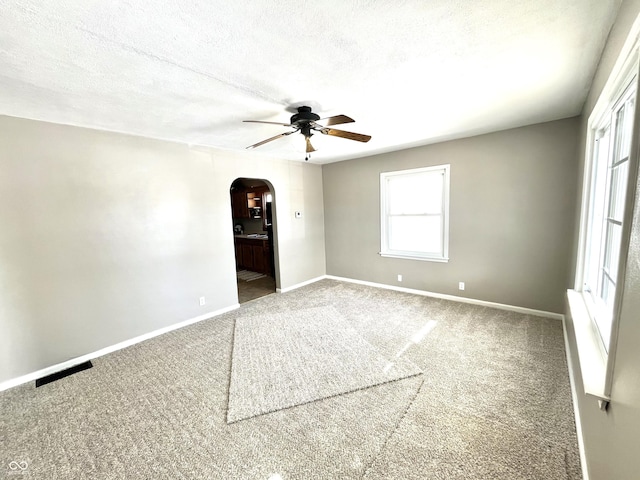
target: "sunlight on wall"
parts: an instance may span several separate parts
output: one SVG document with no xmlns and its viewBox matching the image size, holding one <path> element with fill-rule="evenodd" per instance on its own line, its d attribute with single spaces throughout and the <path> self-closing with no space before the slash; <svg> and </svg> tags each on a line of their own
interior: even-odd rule
<svg viewBox="0 0 640 480">
<path fill-rule="evenodd" d="M 147 219 L 147 226 L 149 230 L 153 232 L 154 241 L 159 242 L 162 249 L 165 253 L 171 253 L 181 250 L 184 237 L 188 234 L 189 214 L 190 213 L 188 193 L 185 188 L 174 187 L 173 190 L 162 192 L 150 207 Z"/>
</svg>

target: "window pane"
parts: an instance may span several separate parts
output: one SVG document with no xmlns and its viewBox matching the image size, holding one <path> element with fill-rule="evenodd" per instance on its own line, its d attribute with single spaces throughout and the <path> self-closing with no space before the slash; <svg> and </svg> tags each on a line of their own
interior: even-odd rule
<svg viewBox="0 0 640 480">
<path fill-rule="evenodd" d="M 605 208 L 609 147 L 609 127 L 603 130 L 595 146 L 593 164 L 592 193 L 591 197 L 586 256 L 585 261 L 585 268 L 584 289 L 593 292 L 598 292 L 597 288 L 601 263 L 601 256 L 605 217 Z"/>
<path fill-rule="evenodd" d="M 624 162 L 611 169 L 610 194 L 609 217 L 621 222 L 623 220 L 626 191 L 629 161 Z"/>
<path fill-rule="evenodd" d="M 633 96 L 622 106 L 616 114 L 616 138 L 614 162 L 617 162 L 628 157 L 629 156 L 632 133 L 633 121 L 633 111 L 635 99 Z"/>
<path fill-rule="evenodd" d="M 630 153 L 631 142 L 633 130 L 634 117 L 635 105 L 635 96 L 633 96 L 627 103 L 625 110 L 625 115 L 626 117 L 624 129 L 624 139 L 623 144 L 621 150 L 621 157 L 625 158 L 629 157 Z"/>
<path fill-rule="evenodd" d="M 389 217 L 389 246 L 390 250 L 399 251 L 420 252 L 442 254 L 442 246 L 441 242 L 442 236 L 441 216 L 437 216 L 397 216 Z"/>
<path fill-rule="evenodd" d="M 603 298 L 605 306 L 607 307 L 606 310 L 607 315 L 604 316 L 608 318 L 611 312 L 612 313 L 615 294 L 615 285 L 605 275 L 603 285 Z"/>
<path fill-rule="evenodd" d="M 615 132 L 614 155 L 612 161 L 612 163 L 619 161 L 622 158 L 624 158 L 623 153 L 626 135 L 625 134 L 625 105 L 623 105 L 618 111 L 615 116 Z"/>
<path fill-rule="evenodd" d="M 621 226 L 613 223 L 608 223 L 606 242 L 604 252 L 604 266 L 609 273 L 610 277 L 615 280 L 617 277 L 619 258 L 620 254 L 621 232 Z"/>
<path fill-rule="evenodd" d="M 613 301 L 615 294 L 615 286 L 607 279 L 604 285 L 604 291 L 606 299 L 605 302 L 605 308 L 595 316 L 596 325 L 602 338 L 605 347 L 608 351 L 611 331 L 611 323 L 613 307 Z"/>
<path fill-rule="evenodd" d="M 390 215 L 413 214 L 442 214 L 443 184 L 443 171 L 435 171 L 416 174 L 399 175 L 388 177 L 388 195 L 389 201 L 388 206 Z"/>
</svg>

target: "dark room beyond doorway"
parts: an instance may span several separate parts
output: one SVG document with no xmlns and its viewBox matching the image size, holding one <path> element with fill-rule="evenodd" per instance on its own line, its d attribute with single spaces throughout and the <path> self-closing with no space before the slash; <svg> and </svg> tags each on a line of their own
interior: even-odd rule
<svg viewBox="0 0 640 480">
<path fill-rule="evenodd" d="M 245 178 L 238 178 L 232 184 L 230 190 L 232 212 L 238 295 L 239 303 L 243 303 L 276 292 L 275 271 L 273 217 L 274 193 L 271 186 L 265 180 Z"/>
</svg>

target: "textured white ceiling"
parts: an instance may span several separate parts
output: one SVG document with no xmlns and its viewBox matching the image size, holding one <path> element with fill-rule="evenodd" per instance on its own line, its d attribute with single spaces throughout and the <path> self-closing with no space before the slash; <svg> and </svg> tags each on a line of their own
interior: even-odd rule
<svg viewBox="0 0 640 480">
<path fill-rule="evenodd" d="M 0 4 L 0 114 L 15 116 L 242 151 L 249 145 L 289 129 L 281 126 L 241 123 L 245 119 L 288 122 L 292 106 L 309 105 L 322 116 L 346 113 L 357 122 L 336 127 L 373 136 L 369 144 L 315 134 L 312 162 L 323 163 L 576 115 L 580 112 L 605 41 L 621 0 L 386 0 L 326 0 L 315 2 L 260 0 L 148 0 L 144 1 L 108 0 L 3 0 Z M 245 153 L 304 161 L 304 139 L 297 133 Z"/>
</svg>

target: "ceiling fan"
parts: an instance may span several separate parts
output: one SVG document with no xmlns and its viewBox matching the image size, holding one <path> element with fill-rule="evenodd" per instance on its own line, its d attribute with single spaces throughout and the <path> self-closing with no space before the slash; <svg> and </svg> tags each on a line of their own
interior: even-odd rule
<svg viewBox="0 0 640 480">
<path fill-rule="evenodd" d="M 368 142 L 371 138 L 371 136 L 330 128 L 331 126 L 341 124 L 354 122 L 355 120 L 345 115 L 339 115 L 323 118 L 312 112 L 312 108 L 307 106 L 301 106 L 297 108 L 297 113 L 290 117 L 290 123 L 283 123 L 253 120 L 244 120 L 244 122 L 270 124 L 293 127 L 293 130 L 277 135 L 247 147 L 247 149 L 252 149 L 282 137 L 287 136 L 293 133 L 300 132 L 305 138 L 307 155 L 305 160 L 309 160 L 309 153 L 316 151 L 312 145 L 310 139 L 314 131 L 327 135 L 339 137 L 362 142 Z"/>
</svg>

